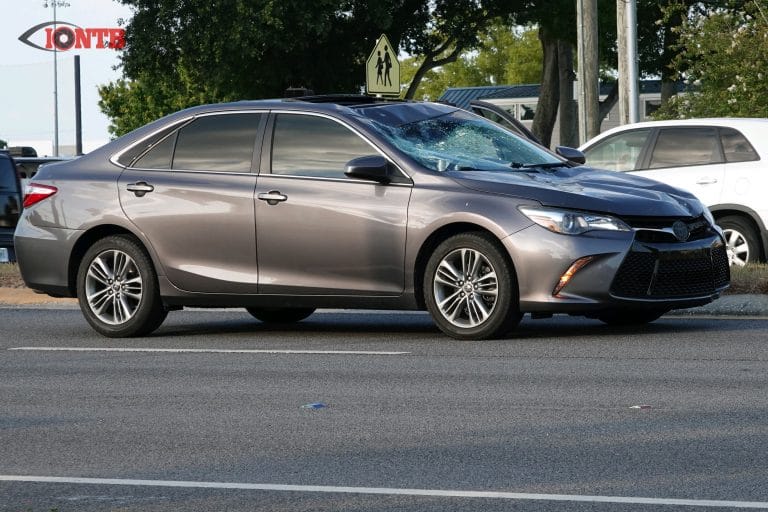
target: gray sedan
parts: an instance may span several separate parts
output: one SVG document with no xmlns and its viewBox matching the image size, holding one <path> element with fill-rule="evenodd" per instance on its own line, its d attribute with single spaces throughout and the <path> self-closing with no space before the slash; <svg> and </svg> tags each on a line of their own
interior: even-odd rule
<svg viewBox="0 0 768 512">
<path fill-rule="evenodd" d="M 110 337 L 147 335 L 158 327 L 170 311 L 186 307 L 242 307 L 264 322 L 299 322 L 319 307 L 428 310 L 439 329 L 460 340 L 499 337 L 512 330 L 526 312 L 537 318 L 559 313 L 586 315 L 614 324 L 651 322 L 669 310 L 709 303 L 730 283 L 725 244 L 707 209 L 691 194 L 641 177 L 592 170 L 572 163 L 482 117 L 446 105 L 412 102 L 388 102 L 358 97 L 240 102 L 196 107 L 162 118 L 74 161 L 43 167 L 28 189 L 15 239 L 21 273 L 29 287 L 53 295 L 78 297 L 84 316 L 95 330 Z"/>
</svg>

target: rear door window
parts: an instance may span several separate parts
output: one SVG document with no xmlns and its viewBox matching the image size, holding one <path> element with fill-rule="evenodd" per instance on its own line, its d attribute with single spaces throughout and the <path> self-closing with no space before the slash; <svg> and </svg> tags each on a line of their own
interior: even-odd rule
<svg viewBox="0 0 768 512">
<path fill-rule="evenodd" d="M 723 159 L 721 155 L 717 130 L 712 127 L 676 127 L 674 128 L 664 128 L 660 129 L 650 160 L 649 168 L 653 169 L 657 168 L 676 167 L 722 163 Z"/>
<path fill-rule="evenodd" d="M 231 114 L 223 113 L 200 117 L 159 141 L 147 153 L 137 160 L 133 167 L 147 169 L 166 169 L 242 173 L 250 173 L 257 136 L 264 114 L 258 113 L 237 113 Z"/>
</svg>

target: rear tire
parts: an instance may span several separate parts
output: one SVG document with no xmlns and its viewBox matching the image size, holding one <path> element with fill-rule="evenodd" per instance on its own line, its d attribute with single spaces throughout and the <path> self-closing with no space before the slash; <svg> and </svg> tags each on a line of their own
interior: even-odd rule
<svg viewBox="0 0 768 512">
<path fill-rule="evenodd" d="M 149 257 L 141 245 L 132 237 L 124 235 L 115 235 L 99 240 L 90 247 L 81 261 L 77 277 L 77 294 L 80 308 L 89 324 L 102 335 L 115 338 L 141 336 L 148 334 L 160 326 L 168 314 L 161 301 L 156 273 Z"/>
<path fill-rule="evenodd" d="M 313 314 L 315 310 L 314 308 L 258 308 L 250 307 L 245 309 L 255 318 L 265 323 L 274 323 L 278 324 L 287 323 L 294 323 L 303 320 Z"/>
<path fill-rule="evenodd" d="M 446 334 L 456 339 L 469 340 L 479 340 L 495 338 L 504 335 L 517 325 L 522 317 L 519 311 L 518 287 L 514 268 L 494 238 L 482 233 L 465 233 L 450 237 L 435 248 L 426 266 L 424 281 L 424 296 L 427 307 L 435 323 Z"/>
</svg>

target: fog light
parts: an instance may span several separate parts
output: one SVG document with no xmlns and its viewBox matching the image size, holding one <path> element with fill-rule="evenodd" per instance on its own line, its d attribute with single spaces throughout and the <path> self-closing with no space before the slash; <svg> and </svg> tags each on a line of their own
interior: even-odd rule
<svg viewBox="0 0 768 512">
<path fill-rule="evenodd" d="M 570 281 L 573 276 L 579 271 L 596 258 L 595 256 L 586 256 L 575 261 L 560 278 L 558 284 L 553 291 L 553 296 L 557 296 L 561 291 Z"/>
</svg>

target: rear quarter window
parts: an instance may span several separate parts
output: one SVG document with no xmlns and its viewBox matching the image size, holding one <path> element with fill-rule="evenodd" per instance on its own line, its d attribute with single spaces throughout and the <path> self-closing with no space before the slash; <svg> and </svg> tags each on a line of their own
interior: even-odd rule
<svg viewBox="0 0 768 512">
<path fill-rule="evenodd" d="M 744 135 L 732 128 L 721 128 L 720 134 L 724 155 L 726 162 L 735 162 L 754 161 L 759 160 L 759 156 Z"/>
</svg>

